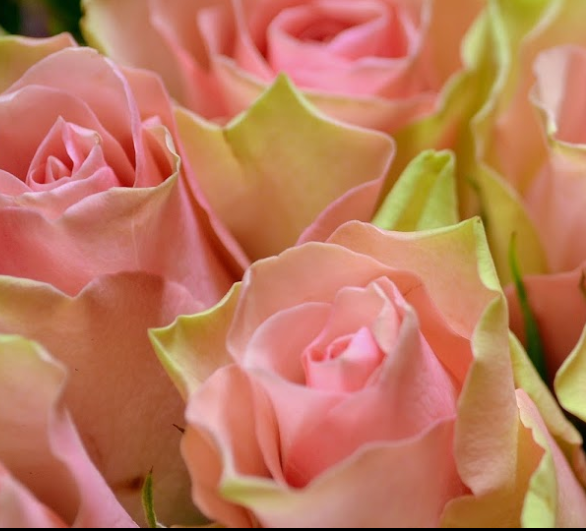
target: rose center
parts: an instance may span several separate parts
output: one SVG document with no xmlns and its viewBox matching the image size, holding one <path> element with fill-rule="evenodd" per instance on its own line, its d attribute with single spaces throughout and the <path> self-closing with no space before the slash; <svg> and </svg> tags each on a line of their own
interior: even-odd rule
<svg viewBox="0 0 586 531">
<path fill-rule="evenodd" d="M 282 10 L 273 20 L 269 33 L 269 49 L 273 55 L 279 50 L 279 55 L 292 44 L 280 44 L 274 40 L 279 40 L 278 35 L 285 35 L 299 46 L 316 46 L 315 53 L 326 50 L 338 59 L 352 61 L 368 57 L 393 58 L 401 57 L 407 54 L 409 45 L 407 33 L 410 19 L 399 7 L 383 2 L 374 1 L 357 3 L 335 0 L 322 0 Z"/>
<path fill-rule="evenodd" d="M 354 392 L 363 388 L 371 376 L 381 364 L 385 355 L 378 344 L 371 331 L 364 326 L 357 333 L 338 338 L 328 345 L 325 349 L 313 348 L 305 352 L 303 356 L 303 363 L 307 386 L 329 391 Z"/>
<path fill-rule="evenodd" d="M 45 189 L 55 186 L 60 181 L 73 179 L 89 158 L 98 150 L 101 154 L 100 139 L 96 132 L 77 126 L 59 118 L 41 143 L 31 162 L 27 176 L 26 181 L 32 190 Z"/>
<path fill-rule="evenodd" d="M 297 36 L 298 39 L 304 41 L 321 42 L 326 43 L 331 41 L 335 36 L 352 26 L 346 22 L 335 20 L 323 20 L 315 23 L 300 31 Z"/>
</svg>

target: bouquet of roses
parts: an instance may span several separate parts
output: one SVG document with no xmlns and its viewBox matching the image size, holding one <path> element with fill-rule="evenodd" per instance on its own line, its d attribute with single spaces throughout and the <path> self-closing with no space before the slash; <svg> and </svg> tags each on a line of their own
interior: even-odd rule
<svg viewBox="0 0 586 531">
<path fill-rule="evenodd" d="M 0 37 L 0 527 L 586 527 L 586 289 L 586 1 L 580 0 L 85 0 L 61 3 L 61 11 L 41 11 L 50 28 L 44 37 L 19 36 L 9 22 Z M 22 12 L 37 13 L 32 1 L 1 0 Z"/>
</svg>

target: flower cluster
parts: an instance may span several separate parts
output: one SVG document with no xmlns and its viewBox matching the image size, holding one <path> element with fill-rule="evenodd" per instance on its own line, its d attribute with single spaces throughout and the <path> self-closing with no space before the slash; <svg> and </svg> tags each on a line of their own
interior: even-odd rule
<svg viewBox="0 0 586 531">
<path fill-rule="evenodd" d="M 586 31 L 586 1 L 575 0 L 81 0 L 83 46 L 66 32 L 43 38 L 0 34 L 0 527 L 135 527 L 139 526 L 322 527 L 586 527 L 586 291 Z"/>
</svg>

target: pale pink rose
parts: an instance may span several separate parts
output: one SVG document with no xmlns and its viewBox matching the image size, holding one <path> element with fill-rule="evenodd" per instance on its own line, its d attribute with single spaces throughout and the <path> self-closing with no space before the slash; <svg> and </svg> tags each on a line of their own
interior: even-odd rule
<svg viewBox="0 0 586 531">
<path fill-rule="evenodd" d="M 156 358 L 148 340 L 147 328 L 168 324 L 181 313 L 203 310 L 218 301 L 240 275 L 212 227 L 215 222 L 195 198 L 198 192 L 188 166 L 181 162 L 172 107 L 159 79 L 149 72 L 122 69 L 90 48 L 79 48 L 65 35 L 44 41 L 12 37 L 0 39 L 0 110 L 0 333 L 21 335 L 39 342 L 69 370 L 63 398 L 91 460 L 114 494 L 135 521 L 144 523 L 139 493 L 146 474 L 153 467 L 156 505 L 161 519 L 170 524 L 195 524 L 198 516 L 189 499 L 189 480 L 178 449 L 183 405 Z"/>
<path fill-rule="evenodd" d="M 532 174 L 527 174 L 526 182 L 519 186 L 518 196 L 536 231 L 543 250 L 546 265 L 543 274 L 525 276 L 524 280 L 528 293 L 530 306 L 536 317 L 546 356 L 549 377 L 552 381 L 555 374 L 578 341 L 586 321 L 586 283 L 584 276 L 586 269 L 586 218 L 584 214 L 586 207 L 586 108 L 581 92 L 586 74 L 586 48 L 574 47 L 560 47 L 546 51 L 539 56 L 534 66 L 536 84 L 531 94 L 531 100 L 542 119 L 541 129 L 543 137 L 543 164 Z M 520 337 L 525 338 L 523 319 L 517 298 L 512 287 L 508 291 L 511 304 L 511 327 Z"/>
<path fill-rule="evenodd" d="M 507 255 L 512 233 L 517 233 L 516 243 L 521 272 L 544 345 L 550 380 L 578 340 L 586 320 L 586 302 L 582 294 L 581 271 L 586 260 L 586 245 L 584 240 L 586 195 L 584 177 L 586 173 L 585 129 L 586 112 L 583 88 L 586 71 L 586 35 L 582 22 L 586 16 L 586 3 L 572 0 L 526 3 L 521 10 L 519 2 L 503 2 L 498 10 L 502 23 L 502 37 L 508 44 L 500 81 L 488 101 L 483 114 L 476 121 L 476 154 L 486 170 L 477 176 L 483 212 L 492 249 L 503 282 L 510 284 L 511 270 Z M 524 323 L 513 287 L 507 290 L 511 306 L 511 325 L 516 334 L 524 338 Z"/>
<path fill-rule="evenodd" d="M 37 344 L 18 336 L 1 336 L 0 337 L 0 457 L 0 528 L 123 527 L 138 527 L 118 503 L 84 450 L 71 417 L 64 404 L 67 370 Z"/>
<path fill-rule="evenodd" d="M 215 234 L 209 227 L 209 219 L 195 200 L 180 162 L 181 146 L 177 144 L 172 110 L 166 93 L 157 77 L 146 72 L 121 69 L 89 48 L 75 48 L 66 35 L 48 41 L 5 37 L 0 43 L 0 53 L 11 66 L 0 74 L 0 225 L 0 274 L 20 276 L 47 282 L 70 294 L 75 294 L 99 274 L 136 270 L 162 275 L 191 289 L 205 305 L 213 304 L 222 297 L 234 279 L 224 263 Z"/>
<path fill-rule="evenodd" d="M 437 108 L 439 96 L 445 83 L 463 67 L 460 49 L 464 36 L 485 4 L 485 0 L 372 0 L 361 2 L 351 0 L 167 0 L 85 0 L 84 33 L 89 42 L 122 63 L 150 68 L 160 73 L 173 95 L 182 104 L 209 118 L 228 118 L 244 110 L 257 98 L 278 73 L 284 72 L 302 89 L 312 102 L 334 117 L 364 126 L 392 132 Z"/>
<path fill-rule="evenodd" d="M 193 480 L 193 499 L 206 515 L 227 526 L 306 527 L 340 527 L 517 526 L 548 514 L 553 525 L 586 524 L 586 496 L 531 399 L 523 391 L 515 391 L 506 305 L 496 277 L 478 219 L 451 228 L 421 233 L 390 233 L 356 221 L 344 225 L 325 243 L 308 243 L 252 265 L 239 285 L 212 311 L 178 319 L 173 326 L 153 332 L 152 338 L 168 371 L 188 400 L 187 431 L 181 447 Z"/>
</svg>

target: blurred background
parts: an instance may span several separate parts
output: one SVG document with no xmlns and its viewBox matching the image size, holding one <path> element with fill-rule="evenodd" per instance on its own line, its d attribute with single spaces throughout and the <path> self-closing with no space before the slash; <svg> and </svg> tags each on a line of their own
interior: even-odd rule
<svg viewBox="0 0 586 531">
<path fill-rule="evenodd" d="M 80 0 L 0 0 L 0 27 L 7 32 L 39 37 L 67 31 L 74 35 L 78 42 L 82 42 L 79 30 L 79 20 L 81 13 Z"/>
</svg>

